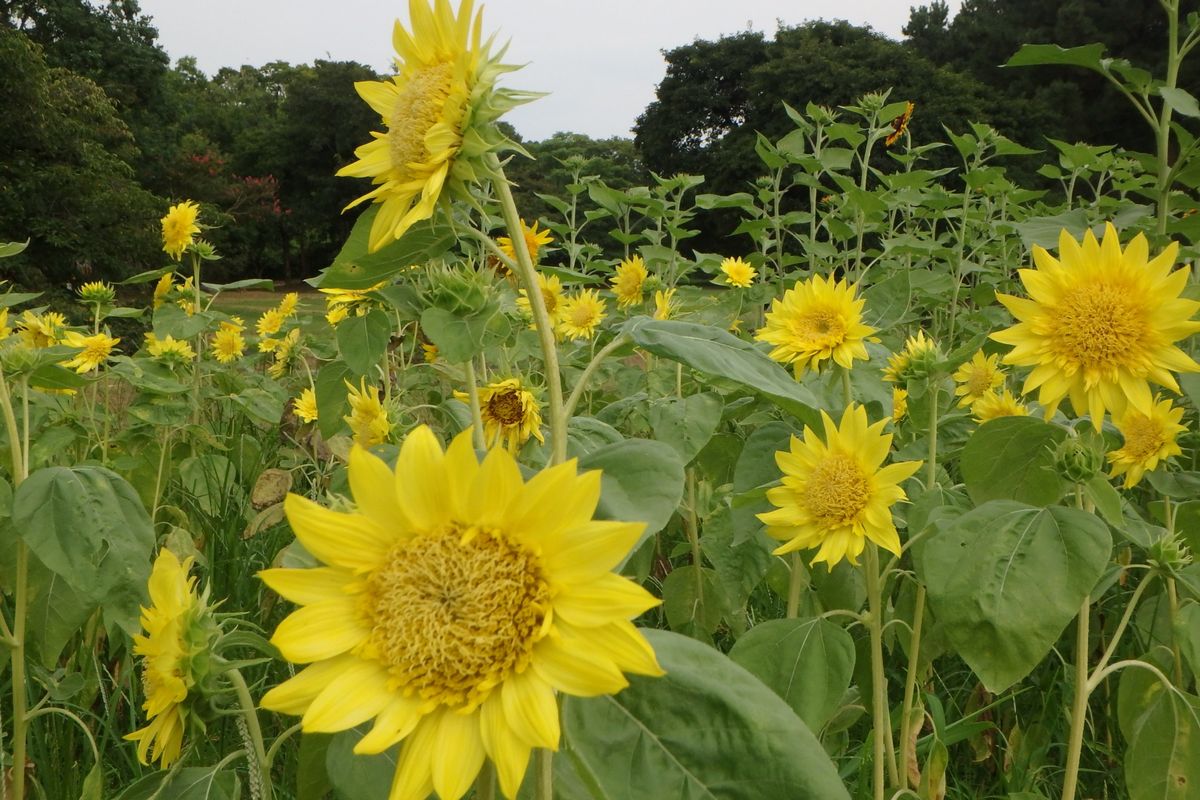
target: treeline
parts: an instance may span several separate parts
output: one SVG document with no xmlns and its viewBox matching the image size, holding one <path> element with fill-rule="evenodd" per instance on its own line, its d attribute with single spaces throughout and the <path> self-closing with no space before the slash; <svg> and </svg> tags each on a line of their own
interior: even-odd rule
<svg viewBox="0 0 1200 800">
<path fill-rule="evenodd" d="M 215 279 L 256 275 L 285 278 L 307 277 L 328 264 L 354 221 L 340 209 L 362 191 L 357 182 L 333 176 L 379 121 L 353 91 L 352 82 L 379 78 L 366 64 L 333 61 L 224 68 L 208 77 L 187 57 L 173 65 L 157 41 L 157 30 L 135 0 L 114 0 L 94 5 L 83 0 L 0 0 L 0 104 L 5 122 L 0 141 L 0 241 L 32 239 L 28 253 L 6 264 L 7 278 L 42 287 L 100 278 L 113 279 L 162 264 L 156 223 L 170 203 L 187 197 L 201 202 L 223 259 L 210 274 Z M 539 160 L 515 159 L 510 168 L 526 216 L 547 219 L 558 213 L 544 195 L 564 196 L 578 176 L 595 175 L 617 189 L 648 182 L 650 171 L 662 175 L 684 172 L 705 175 L 707 192 L 746 190 L 761 170 L 754 149 L 757 132 L 776 139 L 790 128 L 781 103 L 841 105 L 868 91 L 894 88 L 893 98 L 917 102 L 912 128 L 918 142 L 942 138 L 941 125 L 961 131 L 969 120 L 985 121 L 1015 140 L 1034 147 L 1045 146 L 1044 137 L 1149 149 L 1142 127 L 1103 79 L 1078 70 L 1006 70 L 999 67 L 1023 42 L 1109 43 L 1112 53 L 1155 68 L 1164 32 L 1157 0 L 1113 4 L 1068 0 L 968 0 L 952 21 L 944 2 L 913 8 L 902 42 L 840 21 L 780 28 L 773 36 L 750 32 L 684 45 L 666 53 L 667 73 L 630 139 L 597 140 L 571 132 L 523 145 Z M 725 234 L 718 217 L 696 246 Z M 1186 75 L 1179 85 L 1197 85 L 1199 75 Z M 583 192 L 579 212 L 590 207 Z"/>
</svg>

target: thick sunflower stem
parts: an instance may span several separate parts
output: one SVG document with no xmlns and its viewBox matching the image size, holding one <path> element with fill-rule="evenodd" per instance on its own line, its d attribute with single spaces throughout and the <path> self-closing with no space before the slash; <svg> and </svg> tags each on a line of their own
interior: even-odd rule
<svg viewBox="0 0 1200 800">
<path fill-rule="evenodd" d="M 536 776 L 536 787 L 535 796 L 536 800 L 553 800 L 553 752 L 546 749 L 538 749 L 534 752 Z"/>
<path fill-rule="evenodd" d="M 1070 731 L 1068 745 L 1066 768 L 1063 785 L 1062 800 L 1075 800 L 1089 695 L 1088 654 L 1089 622 L 1090 610 L 1089 599 L 1085 598 L 1080 609 L 1077 622 L 1077 631 L 1074 696 L 1070 712 Z"/>
<path fill-rule="evenodd" d="M 1169 204 L 1172 179 L 1169 160 L 1170 150 L 1171 121 L 1173 109 L 1169 103 L 1163 102 L 1156 130 L 1157 184 L 1157 233 L 1161 237 L 1166 235 L 1169 218 Z M 1163 4 L 1167 16 L 1168 30 L 1167 42 L 1168 48 L 1164 88 L 1176 89 L 1181 59 L 1179 52 L 1178 30 L 1179 26 L 1179 0 L 1167 0 Z"/>
<path fill-rule="evenodd" d="M 1179 603 L 1176 582 L 1174 576 L 1170 576 L 1165 579 L 1168 593 L 1169 607 L 1172 635 L 1171 647 L 1173 655 L 1173 676 L 1176 686 L 1184 687 L 1183 668 L 1180 645 L 1179 616 Z"/>
<path fill-rule="evenodd" d="M 849 408 L 853 401 L 853 390 L 851 380 L 851 372 L 849 367 L 841 367 L 841 383 L 845 408 Z"/>
<path fill-rule="evenodd" d="M 26 677 L 25 634 L 28 611 L 28 549 L 22 538 L 17 543 L 14 595 L 14 618 L 11 633 L 10 650 L 12 681 L 13 726 L 12 749 L 12 797 L 16 800 L 25 800 L 25 770 L 28 714 Z M 23 433 L 18 426 L 6 380 L 0 372 L 0 406 L 9 438 L 12 463 L 13 489 L 17 488 L 28 475 L 27 446 L 22 446 L 29 441 L 28 417 L 26 412 L 26 426 Z M 21 379 L 22 395 L 27 398 L 28 388 L 26 380 Z"/>
<path fill-rule="evenodd" d="M 883 616 L 879 558 L 877 546 L 872 542 L 867 542 L 865 572 L 868 601 L 868 611 L 867 620 L 870 637 L 873 698 L 873 797 L 877 800 L 883 800 L 886 791 L 885 768 L 887 769 L 888 778 L 893 785 L 898 783 L 896 762 L 894 752 L 889 752 L 888 744 L 891 740 L 890 717 L 887 696 L 886 674 L 884 669 L 882 640 Z"/>
<path fill-rule="evenodd" d="M 898 772 L 902 782 L 907 781 L 910 767 L 909 762 L 910 750 L 908 746 L 908 739 L 913 723 L 911 719 L 915 694 L 917 676 L 920 665 L 920 648 L 926 593 L 925 587 L 918 583 L 914 603 L 914 616 L 911 631 L 909 650 L 909 661 L 906 676 L 900 722 L 901 740 Z"/>
<path fill-rule="evenodd" d="M 929 388 L 930 412 L 928 435 L 928 445 L 926 489 L 930 489 L 937 484 L 937 453 L 939 410 L 939 387 L 936 382 Z"/>
<path fill-rule="evenodd" d="M 798 618 L 798 614 L 801 595 L 805 585 L 804 579 L 805 573 L 802 557 L 797 550 L 791 554 L 790 563 L 789 592 L 788 592 L 786 616 L 790 619 Z"/>
<path fill-rule="evenodd" d="M 270 765 L 255 704 L 244 679 L 238 669 L 230 669 L 227 673 L 234 687 L 254 751 L 255 764 L 260 774 L 263 800 L 272 800 L 273 794 Z"/>
<path fill-rule="evenodd" d="M 541 345 L 548 393 L 551 436 L 551 464 L 560 463 L 566 459 L 567 427 L 555 335 L 526 242 L 524 232 L 508 181 L 496 155 L 491 153 L 488 157 L 489 166 L 496 178 L 493 182 L 501 205 L 503 218 L 513 245 L 518 275 L 528 298 Z"/>
<path fill-rule="evenodd" d="M 480 401 L 473 360 L 469 360 L 465 365 L 469 402 L 473 425 L 473 440 L 476 450 L 485 450 L 486 446 Z"/>
</svg>

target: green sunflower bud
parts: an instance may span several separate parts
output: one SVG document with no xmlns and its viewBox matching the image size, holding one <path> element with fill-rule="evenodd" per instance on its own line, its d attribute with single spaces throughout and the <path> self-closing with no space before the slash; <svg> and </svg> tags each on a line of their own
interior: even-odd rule
<svg viewBox="0 0 1200 800">
<path fill-rule="evenodd" d="M 1074 483 L 1084 483 L 1101 473 L 1105 463 L 1103 449 L 1095 446 L 1091 439 L 1073 435 L 1068 437 L 1057 446 L 1055 453 L 1055 467 L 1058 474 L 1068 481 Z"/>
<path fill-rule="evenodd" d="M 1150 546 L 1148 550 L 1148 560 L 1170 573 L 1174 574 L 1188 565 L 1192 562 L 1192 555 L 1187 545 L 1177 537 L 1172 535 L 1165 535 Z"/>
</svg>

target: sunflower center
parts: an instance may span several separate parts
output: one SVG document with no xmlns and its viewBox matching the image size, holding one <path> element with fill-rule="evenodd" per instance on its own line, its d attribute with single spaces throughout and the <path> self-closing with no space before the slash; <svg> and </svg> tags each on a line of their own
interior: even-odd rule
<svg viewBox="0 0 1200 800">
<path fill-rule="evenodd" d="M 487 401 L 487 412 L 490 417 L 498 421 L 504 426 L 514 426 L 520 424 L 524 417 L 523 406 L 517 391 L 507 391 L 502 393 L 495 394 Z"/>
<path fill-rule="evenodd" d="M 1155 420 L 1135 412 L 1130 414 L 1123 423 L 1122 430 L 1124 437 L 1124 444 L 1123 449 L 1132 460 L 1138 462 L 1145 461 L 1159 451 L 1166 442 L 1166 436 L 1162 425 Z"/>
<path fill-rule="evenodd" d="M 992 390 L 993 377 L 994 373 L 990 370 L 976 368 L 971 371 L 966 382 L 966 387 L 968 396 L 973 397 L 980 397 Z"/>
<path fill-rule="evenodd" d="M 1147 331 L 1147 321 L 1144 309 L 1131 299 L 1126 288 L 1109 284 L 1082 285 L 1065 298 L 1056 310 L 1054 318 L 1054 338 L 1059 354 L 1083 367 L 1102 368 L 1113 367 L 1128 362 L 1131 355 L 1140 351 Z"/>
<path fill-rule="evenodd" d="M 425 139 L 427 133 L 439 119 L 446 98 L 450 90 L 453 67 L 451 63 L 443 62 L 418 68 L 411 74 L 397 97 L 388 125 L 388 135 L 392 167 L 404 174 L 409 173 L 409 164 L 423 162 L 428 156 Z"/>
<path fill-rule="evenodd" d="M 550 604 L 550 589 L 543 578 L 538 559 L 497 530 L 452 524 L 442 529 L 401 542 L 390 551 L 383 566 L 368 577 L 367 612 L 373 623 L 366 650 L 389 668 L 395 683 L 425 699 L 455 707 L 474 707 L 511 672 L 525 669 L 534 643 L 541 637 Z"/>
<path fill-rule="evenodd" d="M 819 526 L 830 528 L 843 526 L 852 523 L 867 505 L 870 498 L 870 489 L 867 477 L 856 458 L 847 454 L 832 452 L 812 470 L 801 493 L 804 505 Z"/>
<path fill-rule="evenodd" d="M 541 290 L 544 305 L 549 316 L 553 317 L 557 311 L 558 302 L 557 301 L 557 295 L 552 291 L 543 287 Z"/>
<path fill-rule="evenodd" d="M 806 346 L 820 348 L 831 347 L 841 343 L 846 337 L 846 325 L 842 315 L 831 309 L 815 309 L 793 319 L 793 332 Z"/>
<path fill-rule="evenodd" d="M 577 328 L 588 328 L 593 324 L 594 316 L 592 308 L 582 303 L 574 306 L 571 312 L 570 320 L 573 326 Z"/>
</svg>

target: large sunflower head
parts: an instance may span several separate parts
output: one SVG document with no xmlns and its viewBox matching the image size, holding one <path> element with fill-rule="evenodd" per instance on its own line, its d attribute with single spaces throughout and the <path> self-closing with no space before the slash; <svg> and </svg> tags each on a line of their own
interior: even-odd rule
<svg viewBox="0 0 1200 800">
<path fill-rule="evenodd" d="M 501 442 L 511 452 L 516 452 L 532 436 L 540 442 L 545 442 L 540 429 L 542 421 L 539 405 L 535 395 L 524 388 L 520 378 L 508 378 L 479 389 L 479 400 L 484 428 L 485 441 L 489 447 Z M 470 399 L 466 393 L 455 391 L 455 397 L 466 402 Z"/>
<path fill-rule="evenodd" d="M 981 349 L 968 361 L 963 363 L 952 376 L 956 384 L 955 395 L 961 398 L 958 404 L 960 408 L 966 408 L 985 395 L 998 391 L 1005 385 L 1005 375 L 998 363 L 998 354 L 985 355 Z"/>
<path fill-rule="evenodd" d="M 397 74 L 387 81 L 362 81 L 354 84 L 360 96 L 379 114 L 387 130 L 355 150 L 357 160 L 337 171 L 338 176 L 371 178 L 376 187 L 352 203 L 351 207 L 367 200 L 381 204 L 368 236 L 370 252 L 401 236 L 413 223 L 430 218 L 443 188 L 459 192 L 485 168 L 483 156 L 504 146 L 505 139 L 493 123 L 502 113 L 533 96 L 494 88 L 500 74 L 516 68 L 499 63 L 499 56 L 490 54 L 492 39 L 482 42 L 482 11 L 472 17 L 474 0 L 463 0 L 456 14 L 448 0 L 409 0 L 411 32 L 396 21 L 393 33 Z"/>
<path fill-rule="evenodd" d="M 564 339 L 590 339 L 594 337 L 600 324 L 606 316 L 605 302 L 595 289 L 584 289 L 564 300 L 557 330 Z"/>
<path fill-rule="evenodd" d="M 80 352 L 71 359 L 63 363 L 65 368 L 75 369 L 77 373 L 81 374 L 95 370 L 106 363 L 120 339 L 111 337 L 104 333 L 86 336 L 74 331 L 69 331 L 64 334 L 63 343 L 69 347 L 80 348 Z"/>
<path fill-rule="evenodd" d="M 1139 482 L 1145 473 L 1156 469 L 1161 461 L 1183 452 L 1176 442 L 1176 437 L 1187 430 L 1180 422 L 1184 413 L 1182 408 L 1175 408 L 1169 399 L 1160 400 L 1157 396 L 1149 414 L 1145 414 L 1129 406 L 1123 414 L 1116 417 L 1114 421 L 1124 440 L 1123 447 L 1109 453 L 1107 457 L 1112 467 L 1111 477 L 1125 475 L 1124 488 L 1131 488 Z"/>
<path fill-rule="evenodd" d="M 1139 234 L 1122 250 L 1115 227 L 1108 223 L 1101 243 L 1089 230 L 1080 244 L 1065 229 L 1060 235 L 1058 260 L 1039 247 L 1032 248 L 1036 269 L 1022 269 L 1020 275 L 1029 299 L 1003 294 L 996 295 L 1018 321 L 1011 327 L 991 337 L 1014 348 L 1005 356 L 1005 363 L 1032 368 L 1022 389 L 1023 395 L 1038 390 L 1038 399 L 1049 417 L 1067 397 L 1077 415 L 1089 415 L 1096 430 L 1100 429 L 1106 411 L 1121 416 L 1128 405 L 1148 416 L 1154 409 L 1151 382 L 1178 392 L 1173 372 L 1200 372 L 1200 365 L 1174 344 L 1200 330 L 1200 322 L 1192 319 L 1200 303 L 1180 296 L 1189 279 L 1190 268 L 1172 270 L 1179 245 L 1175 243 L 1151 260 L 1146 236 Z"/>
<path fill-rule="evenodd" d="M 179 260 L 186 248 L 194 242 L 196 234 L 200 233 L 200 227 L 197 223 L 199 208 L 197 204 L 189 200 L 170 207 L 168 213 L 161 219 L 163 246 L 163 250 L 175 260 Z"/>
<path fill-rule="evenodd" d="M 635 255 L 621 261 L 617 266 L 610 282 L 620 308 L 625 308 L 640 304 L 643 299 L 644 284 L 649 275 L 644 260 L 640 255 Z"/>
<path fill-rule="evenodd" d="M 188 576 L 193 561 L 190 557 L 182 562 L 170 551 L 163 549 L 154 563 L 148 586 L 151 605 L 142 609 L 141 625 L 145 633 L 134 637 L 134 654 L 142 657 L 142 682 L 146 697 L 142 707 L 148 719 L 147 726 L 125 736 L 125 740 L 138 741 L 137 754 L 141 764 L 157 759 L 165 769 L 180 755 L 183 736 L 189 720 L 189 695 L 210 676 L 212 649 L 220 632 L 205 598 L 197 592 L 196 579 Z"/>
<path fill-rule="evenodd" d="M 422 425 L 404 439 L 394 470 L 365 450 L 354 447 L 349 458 L 349 484 L 358 510 L 343 514 L 290 494 L 284 508 L 298 540 L 324 565 L 315 569 L 269 569 L 259 574 L 268 585 L 302 607 L 282 621 L 271 639 L 286 660 L 309 666 L 262 697 L 263 707 L 300 716 L 304 731 L 333 732 L 375 720 L 354 751 L 377 754 L 402 741 L 390 800 L 421 800 L 435 790 L 440 800 L 458 800 L 468 791 L 486 757 L 495 763 L 502 793 L 516 797 L 533 747 L 557 749 L 560 733 L 556 692 L 587 696 L 618 692 L 628 684 L 623 673 L 662 675 L 652 649 L 630 621 L 659 601 L 630 580 L 611 572 L 639 540 L 644 524 L 592 520 L 600 494 L 599 472 L 577 473 L 574 460 L 546 469 L 525 481 L 515 459 L 503 449 L 493 448 L 480 464 L 466 431 L 444 452 L 432 432 Z"/>
<path fill-rule="evenodd" d="M 845 557 L 855 565 L 868 539 L 894 554 L 900 554 L 900 541 L 892 519 L 891 506 L 907 497 L 900 484 L 914 474 L 922 463 L 918 461 L 899 462 L 883 467 L 890 451 L 892 435 L 883 432 L 887 419 L 869 425 L 865 407 L 850 404 L 838 425 L 823 410 L 824 437 L 805 427 L 803 440 L 791 436 L 790 450 L 777 452 L 776 461 L 782 473 L 782 485 L 768 490 L 767 497 L 778 508 L 758 515 L 772 537 L 786 542 L 774 551 L 777 555 L 801 549 L 819 548 L 813 563 L 825 561 L 830 569 Z"/>
<path fill-rule="evenodd" d="M 211 338 L 211 350 L 218 362 L 225 364 L 234 362 L 243 356 L 245 349 L 245 340 L 242 334 L 243 327 L 223 322 Z"/>
<path fill-rule="evenodd" d="M 830 277 L 815 276 L 789 290 L 780 298 L 776 298 L 765 318 L 765 326 L 756 333 L 755 338 L 774 346 L 769 357 L 783 364 L 791 364 L 798 378 L 807 369 L 817 370 L 827 358 L 849 370 L 854 359 L 869 359 L 865 344 L 876 330 L 862 322 L 862 313 L 865 301 L 857 297 L 856 286 Z"/>
</svg>

